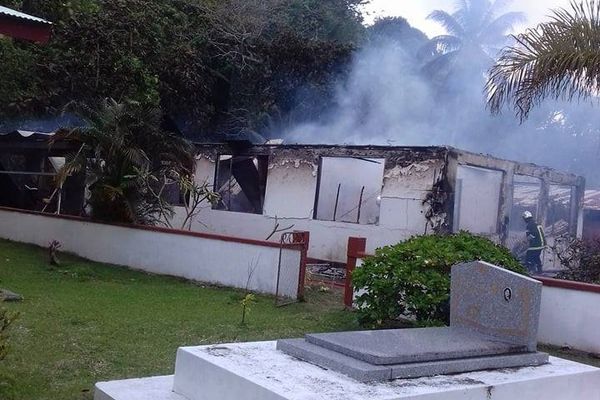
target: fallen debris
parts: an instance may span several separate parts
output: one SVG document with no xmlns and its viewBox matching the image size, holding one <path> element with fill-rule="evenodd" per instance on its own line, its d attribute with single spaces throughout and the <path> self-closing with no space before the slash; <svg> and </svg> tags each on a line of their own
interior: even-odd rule
<svg viewBox="0 0 600 400">
<path fill-rule="evenodd" d="M 7 302 L 11 302 L 22 301 L 24 297 L 19 294 L 13 292 L 6 289 L 0 289 L 0 301 Z"/>
<path fill-rule="evenodd" d="M 62 246 L 60 242 L 56 240 L 54 240 L 49 243 L 48 251 L 49 249 L 49 263 L 54 266 L 60 266 L 60 262 L 57 255 L 59 250 Z"/>
</svg>

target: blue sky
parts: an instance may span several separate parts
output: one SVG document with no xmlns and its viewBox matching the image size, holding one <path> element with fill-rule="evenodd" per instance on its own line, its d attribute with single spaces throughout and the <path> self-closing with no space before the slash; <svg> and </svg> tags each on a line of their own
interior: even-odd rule
<svg viewBox="0 0 600 400">
<path fill-rule="evenodd" d="M 458 1 L 454 0 L 371 0 L 371 3 L 365 7 L 365 11 L 369 13 L 366 19 L 368 23 L 373 20 L 376 16 L 402 16 L 406 18 L 410 24 L 420 29 L 430 36 L 434 36 L 444 32 L 436 23 L 427 20 L 427 16 L 433 9 L 442 9 L 448 11 L 452 11 Z M 546 19 L 550 9 L 560 7 L 569 7 L 569 0 L 522 0 L 520 1 L 513 1 L 507 9 L 511 11 L 522 11 L 527 13 L 528 17 L 528 21 L 527 25 L 534 25 Z M 524 29 L 524 27 L 520 27 L 518 30 Z"/>
</svg>

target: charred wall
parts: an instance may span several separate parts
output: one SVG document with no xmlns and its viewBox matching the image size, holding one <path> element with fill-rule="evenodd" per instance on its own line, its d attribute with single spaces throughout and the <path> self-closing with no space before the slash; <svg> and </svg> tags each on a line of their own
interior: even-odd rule
<svg viewBox="0 0 600 400">
<path fill-rule="evenodd" d="M 413 235 L 448 230 L 448 208 L 446 203 L 450 196 L 447 192 L 449 185 L 446 178 L 447 149 L 443 147 L 330 146 L 300 145 L 239 147 L 224 145 L 199 145 L 198 149 L 199 175 L 203 179 L 214 180 L 214 171 L 219 169 L 217 160 L 223 157 L 264 157 L 268 159 L 268 174 L 263 212 L 254 216 L 237 214 L 235 231 L 229 225 L 234 223 L 231 213 L 214 214 L 214 209 L 204 214 L 203 223 L 206 229 L 224 233 L 236 233 L 264 239 L 261 235 L 270 231 L 275 219 L 283 225 L 311 231 L 313 244 L 311 255 L 316 258 L 344 260 L 347 236 L 367 236 L 373 248 L 401 241 Z"/>
<path fill-rule="evenodd" d="M 440 233 L 455 231 L 459 226 L 457 211 L 458 197 L 457 186 L 461 169 L 471 168 L 494 177 L 495 192 L 487 194 L 486 201 L 493 199 L 487 206 L 488 229 L 483 234 L 501 243 L 506 243 L 510 235 L 510 217 L 514 212 L 514 180 L 516 176 L 528 176 L 540 180 L 540 215 L 545 219 L 548 213 L 550 196 L 553 187 L 573 187 L 574 200 L 568 212 L 574 230 L 578 229 L 584 185 L 582 178 L 548 168 L 505 160 L 446 147 L 337 146 L 319 145 L 268 145 L 244 147 L 240 146 L 198 144 L 198 176 L 213 183 L 220 159 L 232 157 L 253 160 L 257 171 L 261 169 L 259 160 L 266 160 L 266 179 L 262 212 L 229 213 L 210 209 L 201 216 L 202 221 L 193 229 L 264 239 L 276 223 L 311 232 L 311 257 L 340 261 L 344 260 L 346 240 L 349 236 L 368 237 L 369 251 L 382 246 L 395 243 L 417 234 Z M 377 187 L 381 188 L 376 198 L 369 191 Z M 469 211 L 482 206 L 475 199 Z M 341 159 L 342 163 L 332 163 L 330 159 Z M 361 183 L 369 173 L 368 183 Z M 470 192 L 477 194 L 478 186 Z M 384 164 L 376 168 L 372 163 Z M 332 180 L 331 173 L 338 177 Z M 243 183 L 238 190 L 243 191 Z"/>
</svg>

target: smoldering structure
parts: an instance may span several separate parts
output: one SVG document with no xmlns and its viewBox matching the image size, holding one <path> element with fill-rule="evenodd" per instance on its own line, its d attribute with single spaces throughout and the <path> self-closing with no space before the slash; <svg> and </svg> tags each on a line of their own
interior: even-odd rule
<svg viewBox="0 0 600 400">
<path fill-rule="evenodd" d="M 585 182 L 582 177 L 531 164 L 526 164 L 441 146 L 414 147 L 315 145 L 245 145 L 233 142 L 228 144 L 197 144 L 196 180 L 213 184 L 220 197 L 220 202 L 202 212 L 193 229 L 265 240 L 276 224 L 282 224 L 292 230 L 311 231 L 310 258 L 341 262 L 345 261 L 347 239 L 352 236 L 367 237 L 369 250 L 404 240 L 414 235 L 465 230 L 488 237 L 510 248 L 518 245 L 524 238 L 525 227 L 519 215 L 528 209 L 547 230 L 550 244 L 557 235 L 582 235 L 582 211 Z M 523 192 L 528 192 L 528 201 L 523 201 Z M 547 264 L 550 269 L 554 261 L 549 258 Z"/>
<path fill-rule="evenodd" d="M 63 186 L 57 189 L 55 179 L 65 162 L 65 157 L 78 151 L 81 145 L 70 140 L 55 140 L 50 144 L 55 132 L 38 132 L 18 130 L 0 134 L 0 206 L 63 214 L 80 215 L 84 204 L 85 182 L 85 173 L 74 174 L 68 177 Z"/>
</svg>

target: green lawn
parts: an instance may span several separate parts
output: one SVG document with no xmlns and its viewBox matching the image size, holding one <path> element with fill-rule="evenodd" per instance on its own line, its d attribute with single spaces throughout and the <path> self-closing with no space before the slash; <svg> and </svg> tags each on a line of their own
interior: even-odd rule
<svg viewBox="0 0 600 400">
<path fill-rule="evenodd" d="M 62 267 L 49 268 L 45 249 L 0 240 L 0 287 L 20 293 L 25 297 L 24 302 L 5 304 L 10 310 L 21 314 L 10 330 L 10 353 L 0 364 L 0 400 L 91 399 L 95 381 L 166 374 L 172 374 L 177 346 L 224 342 L 258 340 L 300 336 L 307 332 L 356 329 L 353 313 L 343 311 L 340 296 L 315 290 L 308 290 L 307 302 L 280 308 L 275 307 L 272 298 L 259 296 L 249 314 L 246 326 L 240 326 L 242 292 L 234 290 L 200 286 L 173 278 L 156 276 L 91 262 L 67 255 L 61 255 Z"/>
<path fill-rule="evenodd" d="M 575 350 L 567 349 L 554 346 L 545 345 L 538 346 L 540 351 L 546 352 L 556 357 L 590 365 L 600 368 L 600 355 L 595 355 Z"/>
<path fill-rule="evenodd" d="M 242 291 L 201 286 L 173 278 L 156 276 L 91 262 L 67 255 L 61 255 L 62 267 L 49 268 L 45 249 L 0 240 L 0 286 L 22 294 L 26 299 L 20 303 L 5 303 L 6 308 L 21 314 L 10 330 L 10 353 L 0 364 L 0 400 L 47 400 L 92 399 L 93 385 L 97 381 L 166 374 L 172 373 L 177 346 L 224 342 L 273 339 L 284 337 L 297 337 L 310 332 L 357 329 L 353 314 L 343 311 L 339 294 L 308 290 L 307 302 L 278 308 L 272 298 L 259 296 L 249 314 L 246 326 L 240 326 Z M 544 346 L 542 350 L 557 356 L 599 366 L 600 360 L 582 354 Z"/>
</svg>

